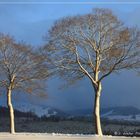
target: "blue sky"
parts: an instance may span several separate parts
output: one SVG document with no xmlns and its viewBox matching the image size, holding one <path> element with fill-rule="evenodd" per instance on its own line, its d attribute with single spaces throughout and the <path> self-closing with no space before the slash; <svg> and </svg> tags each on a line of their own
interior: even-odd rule
<svg viewBox="0 0 140 140">
<path fill-rule="evenodd" d="M 93 8 L 97 7 L 100 8 L 107 8 L 112 9 L 115 14 L 123 21 L 124 21 L 126 25 L 131 26 L 136 26 L 140 27 L 140 20 L 139 16 L 140 12 L 140 2 L 137 0 L 130 4 L 131 0 L 115 0 L 108 0 L 107 4 L 104 0 L 97 1 L 86 1 L 87 5 L 84 0 L 71 1 L 69 0 L 61 0 L 61 4 L 59 0 L 42 0 L 42 2 L 30 0 L 19 1 L 5 0 L 0 0 L 0 32 L 12 35 L 17 41 L 23 40 L 28 43 L 33 45 L 36 47 L 44 44 L 45 42 L 43 39 L 43 37 L 47 31 L 51 26 L 55 20 L 67 16 L 71 16 L 79 14 L 85 14 L 91 12 Z M 57 107 L 64 110 L 68 109 L 72 109 L 91 108 L 93 105 L 93 97 L 94 93 L 89 81 L 86 79 L 76 84 L 75 86 L 67 88 L 68 89 L 59 90 L 59 85 L 62 85 L 56 77 L 48 82 L 48 100 L 37 100 L 29 95 L 25 95 L 17 94 L 12 98 L 19 102 L 24 98 L 24 102 L 31 102 L 34 104 L 42 104 Z M 102 103 L 101 102 L 102 107 L 115 106 L 121 106 L 132 105 L 140 108 L 140 101 L 139 103 L 140 95 L 140 78 L 136 74 L 132 72 L 128 72 L 124 71 L 117 75 L 113 75 L 109 77 L 104 81 L 103 86 L 103 91 L 101 99 Z M 116 3 L 110 3 L 112 2 L 118 2 Z M 46 3 L 50 1 L 51 3 Z M 58 2 L 54 4 L 53 2 Z M 88 2 L 93 2 L 89 4 Z"/>
</svg>

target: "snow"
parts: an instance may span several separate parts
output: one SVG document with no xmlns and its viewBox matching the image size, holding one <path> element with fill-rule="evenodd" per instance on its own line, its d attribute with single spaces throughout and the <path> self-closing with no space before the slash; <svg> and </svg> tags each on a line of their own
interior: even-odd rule
<svg viewBox="0 0 140 140">
<path fill-rule="evenodd" d="M 101 115 L 102 118 L 106 118 L 110 120 L 116 120 L 123 121 L 121 120 L 127 121 L 131 121 L 140 122 L 140 114 L 134 115 L 133 114 L 129 115 L 120 115 L 122 114 L 118 115 L 120 114 L 115 115 L 114 112 L 114 110 L 111 110 Z"/>
<path fill-rule="evenodd" d="M 131 121 L 135 121 L 139 122 L 140 120 L 140 115 L 135 115 L 135 117 L 134 119 L 132 115 L 125 116 L 121 115 L 111 115 L 106 117 L 110 120 L 120 120 Z"/>
<path fill-rule="evenodd" d="M 135 140 L 139 140 L 139 138 L 133 137 L 120 137 L 118 136 L 119 137 L 114 136 L 116 137 L 112 136 L 103 136 L 102 138 L 95 135 L 82 135 L 76 134 L 78 135 L 68 134 L 58 134 L 54 133 L 50 134 L 44 133 L 17 133 L 13 135 L 12 135 L 8 133 L 0 133 L 0 139 L 3 140 L 10 140 L 8 139 L 17 140 L 26 140 L 24 139 L 29 140 L 51 140 L 49 139 L 54 140 L 130 140 L 134 139 Z"/>
<path fill-rule="evenodd" d="M 110 111 L 101 115 L 101 117 L 105 117 L 111 115 L 113 112 L 113 110 Z"/>
<path fill-rule="evenodd" d="M 44 106 L 34 105 L 27 103 L 29 104 L 23 103 L 21 104 L 17 104 L 14 108 L 21 111 L 26 112 L 31 112 L 35 113 L 38 117 L 44 116 L 49 117 L 53 115 L 56 115 L 58 113 L 49 107 Z M 49 111 L 51 112 L 53 113 L 49 113 Z"/>
<path fill-rule="evenodd" d="M 48 115 L 46 116 L 50 115 L 48 113 L 49 108 L 47 107 L 48 108 L 43 108 L 39 106 L 34 106 L 29 104 L 25 104 L 21 103 L 23 104 L 19 104 L 15 106 L 15 109 L 20 110 L 22 110 L 24 112 L 32 112 L 38 115 L 39 115 L 39 117 L 43 116 L 44 115 Z"/>
</svg>

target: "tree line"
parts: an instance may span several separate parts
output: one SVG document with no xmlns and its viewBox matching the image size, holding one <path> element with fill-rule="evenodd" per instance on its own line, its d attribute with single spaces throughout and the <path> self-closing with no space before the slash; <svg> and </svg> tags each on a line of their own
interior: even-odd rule
<svg viewBox="0 0 140 140">
<path fill-rule="evenodd" d="M 0 86 L 6 89 L 7 100 L 7 104 L 10 112 L 9 114 L 10 118 L 10 132 L 15 134 L 14 117 L 14 110 L 12 105 L 11 96 L 14 90 L 20 91 L 19 90 L 29 93 L 43 94 L 45 91 L 44 89 L 46 80 L 53 75 L 58 76 L 65 79 L 68 85 L 73 84 L 78 81 L 85 77 L 89 79 L 92 85 L 94 93 L 95 98 L 93 108 L 93 113 L 95 125 L 96 135 L 103 136 L 102 132 L 100 116 L 100 99 L 102 92 L 102 81 L 104 80 L 113 73 L 116 73 L 122 70 L 135 70 L 139 69 L 140 65 L 140 30 L 136 27 L 129 27 L 124 24 L 117 16 L 113 14 L 111 10 L 107 9 L 99 9 L 97 8 L 92 10 L 89 14 L 73 16 L 69 17 L 62 18 L 56 21 L 53 25 L 48 31 L 45 36 L 46 43 L 42 47 L 37 50 L 23 42 L 17 42 L 11 37 L 7 35 L 0 34 Z"/>
</svg>

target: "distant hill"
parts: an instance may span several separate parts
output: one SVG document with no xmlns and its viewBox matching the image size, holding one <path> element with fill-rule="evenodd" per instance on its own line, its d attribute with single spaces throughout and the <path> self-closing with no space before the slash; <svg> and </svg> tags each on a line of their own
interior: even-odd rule
<svg viewBox="0 0 140 140">
<path fill-rule="evenodd" d="M 69 115 L 63 111 L 62 110 L 47 106 L 43 105 L 35 105 L 22 103 L 22 104 L 17 105 L 14 107 L 18 110 L 25 112 L 32 112 L 38 116 L 38 117 L 47 116 L 45 117 L 55 116 L 59 116 L 57 117 L 61 116 L 65 116 L 64 117 Z"/>
<path fill-rule="evenodd" d="M 119 120 L 124 121 L 122 120 L 131 121 L 139 121 L 140 123 L 140 109 L 139 109 L 135 107 L 129 106 L 125 106 L 127 107 L 114 107 L 102 109 L 101 117 L 104 118 L 106 118 L 110 120 Z"/>
<path fill-rule="evenodd" d="M 36 104 L 36 106 L 25 104 L 23 104 L 19 106 L 16 106 L 15 111 L 15 117 L 30 117 L 34 118 L 45 117 L 49 118 L 50 117 L 68 118 L 71 117 L 91 117 L 93 116 L 92 109 L 83 109 L 68 111 L 61 111 L 61 110 L 46 106 L 41 106 L 43 105 L 37 106 Z M 137 107 L 129 106 L 123 107 L 119 106 L 121 107 L 116 107 L 102 108 L 101 111 L 101 118 L 103 118 L 111 120 L 120 120 L 135 121 L 139 121 L 140 123 L 140 109 L 136 108 Z M 0 107 L 0 116 L 7 117 L 8 117 L 9 112 L 7 108 L 5 107 Z"/>
<path fill-rule="evenodd" d="M 120 120 L 135 121 L 140 121 L 140 109 L 137 108 L 132 106 L 128 106 L 124 107 L 120 106 L 119 107 L 115 107 L 103 108 L 101 110 L 101 117 L 104 118 L 111 120 Z M 79 110 L 75 110 L 67 112 L 72 116 L 77 116 L 75 117 L 82 116 L 91 116 L 92 118 L 93 112 L 91 109 L 81 109 Z"/>
<path fill-rule="evenodd" d="M 115 115 L 122 115 L 126 116 L 131 115 L 136 115 L 140 114 L 140 109 L 137 108 L 132 106 L 127 106 L 125 107 L 115 107 L 105 108 L 101 109 L 102 114 L 104 114 L 110 111 L 112 111 L 112 113 L 110 114 Z"/>
<path fill-rule="evenodd" d="M 15 117 L 24 117 L 28 118 L 29 117 L 35 118 L 39 117 L 32 112 L 23 112 L 15 109 L 14 111 Z M 0 116 L 3 117 L 9 117 L 9 112 L 8 108 L 0 106 Z"/>
<path fill-rule="evenodd" d="M 59 117 L 64 116 L 62 117 L 67 117 L 68 115 L 68 114 L 58 109 L 55 109 L 55 108 L 42 105 L 35 105 L 23 103 L 21 104 L 17 104 L 19 105 L 14 106 L 14 110 L 15 116 L 20 117 L 29 117 L 27 116 L 36 117 L 40 117 L 44 116 L 49 117 L 54 116 Z M 4 107 L 0 106 L 0 116 L 8 116 L 8 114 L 9 112 L 7 107 Z"/>
<path fill-rule="evenodd" d="M 112 113 L 114 114 L 112 115 L 127 115 L 125 116 L 134 114 L 135 115 L 140 114 L 140 109 L 137 108 L 132 106 L 128 106 L 124 107 L 120 106 L 118 107 L 113 107 L 103 108 L 101 109 L 101 113 L 102 115 L 108 113 L 108 112 L 113 111 Z M 74 115 L 78 115 L 76 116 L 80 115 L 78 116 L 83 115 L 92 115 L 92 111 L 93 113 L 92 109 L 80 109 L 76 110 L 68 111 L 69 114 Z"/>
<path fill-rule="evenodd" d="M 91 116 L 93 114 L 92 111 L 93 113 L 92 109 L 79 109 L 77 110 L 71 110 L 66 112 L 70 115 L 77 116 Z"/>
</svg>

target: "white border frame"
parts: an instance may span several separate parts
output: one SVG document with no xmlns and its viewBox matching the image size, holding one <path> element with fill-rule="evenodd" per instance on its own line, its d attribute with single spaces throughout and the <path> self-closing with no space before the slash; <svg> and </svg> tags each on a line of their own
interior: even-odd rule
<svg viewBox="0 0 140 140">
<path fill-rule="evenodd" d="M 0 2 L 0 4 L 41 4 L 56 5 L 63 5 L 61 4 L 66 5 L 76 5 L 74 4 L 79 5 L 94 5 L 92 4 L 101 5 L 109 5 L 107 4 L 112 5 L 110 4 L 117 5 L 129 5 L 134 4 L 132 5 L 136 4 L 140 4 L 140 2 L 107 2 L 109 1 L 103 2 L 61 2 L 63 1 L 57 2 L 51 2 L 39 1 L 41 2 L 35 1 L 31 1 L 27 2 L 26 0 L 26 2 L 22 1 L 11 1 L 7 2 L 9 1 L 6 2 L 2 1 L 4 2 Z"/>
</svg>

